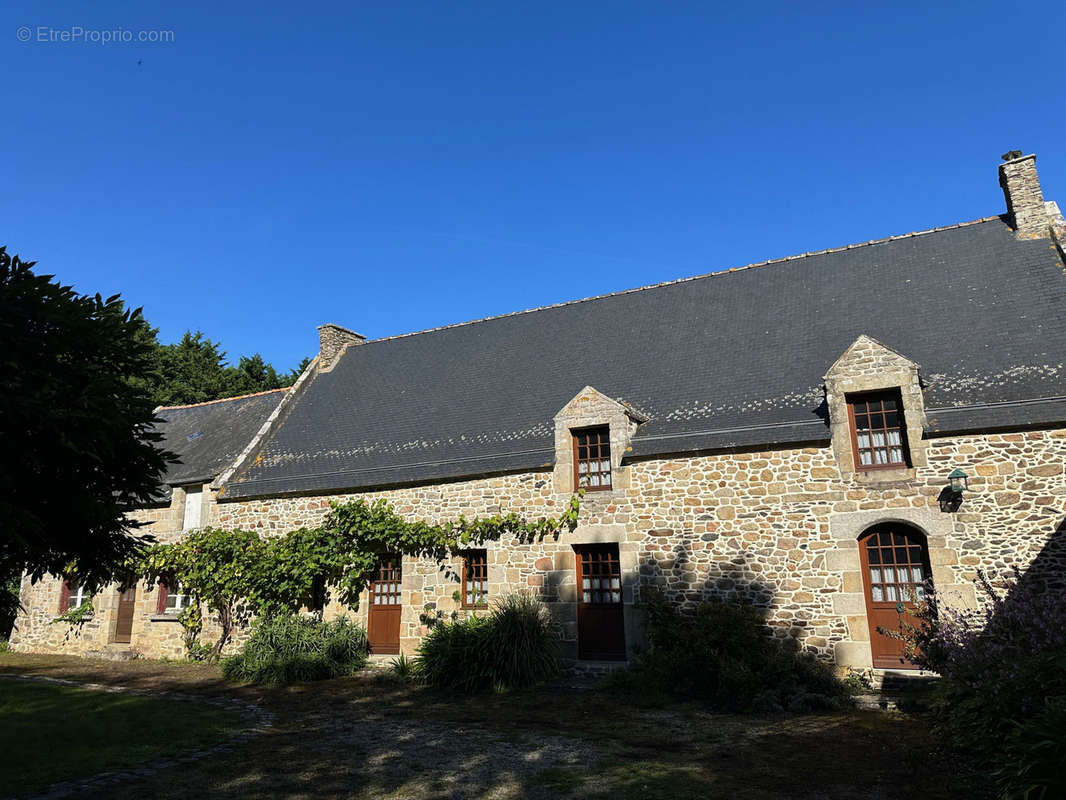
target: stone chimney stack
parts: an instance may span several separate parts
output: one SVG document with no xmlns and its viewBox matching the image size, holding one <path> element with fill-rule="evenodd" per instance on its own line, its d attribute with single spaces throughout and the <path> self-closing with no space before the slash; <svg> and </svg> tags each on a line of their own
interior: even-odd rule
<svg viewBox="0 0 1066 800">
<path fill-rule="evenodd" d="M 999 181 L 1005 196 L 1008 212 L 1016 232 L 1020 237 L 1027 238 L 1049 237 L 1049 219 L 1035 165 L 1035 155 L 1021 155 L 1020 151 L 1011 151 L 1004 156 L 1004 163 L 999 166 Z"/>
<path fill-rule="evenodd" d="M 337 361 L 340 355 L 348 345 L 358 345 L 366 342 L 366 337 L 360 334 L 335 324 L 330 323 L 318 326 L 320 345 L 318 370 L 324 372 L 330 371 Z"/>
</svg>

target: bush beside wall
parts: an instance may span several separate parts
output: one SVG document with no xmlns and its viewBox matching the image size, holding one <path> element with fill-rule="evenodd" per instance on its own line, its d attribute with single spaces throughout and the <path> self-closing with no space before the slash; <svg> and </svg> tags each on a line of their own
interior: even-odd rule
<svg viewBox="0 0 1066 800">
<path fill-rule="evenodd" d="M 649 590 L 643 605 L 646 615 L 646 633 L 649 649 L 634 658 L 630 669 L 613 672 L 605 681 L 607 687 L 625 691 L 654 692 L 701 700 L 714 709 L 724 711 L 770 713 L 786 711 L 805 712 L 849 706 L 849 691 L 832 673 L 831 668 L 809 653 L 800 653 L 794 640 L 774 637 L 766 625 L 764 615 L 751 605 L 741 602 L 703 602 L 694 614 L 683 614 L 658 591 Z"/>
<path fill-rule="evenodd" d="M 298 615 L 281 615 L 258 620 L 253 627 L 252 634 L 239 652 L 223 661 L 223 674 L 227 679 L 276 685 L 325 679 L 352 674 L 367 663 L 367 641 L 365 629 L 344 618 L 329 622 Z"/>
<path fill-rule="evenodd" d="M 531 595 L 515 594 L 500 600 L 486 618 L 474 616 L 464 620 L 437 623 L 422 641 L 414 671 L 420 680 L 436 688 L 475 692 L 491 689 L 503 690 L 527 688 L 557 676 L 560 671 L 559 634 L 543 604 Z"/>
<path fill-rule="evenodd" d="M 941 674 L 932 701 L 939 734 L 994 773 L 1002 797 L 1038 800 L 1066 797 L 1066 588 L 1057 577 L 1051 582 L 1016 572 L 1000 591 L 979 571 L 977 584 L 986 598 L 985 613 L 977 619 L 941 606 L 935 593 L 930 591 L 916 613 L 921 623 L 904 636 L 910 657 L 921 666 Z"/>
</svg>

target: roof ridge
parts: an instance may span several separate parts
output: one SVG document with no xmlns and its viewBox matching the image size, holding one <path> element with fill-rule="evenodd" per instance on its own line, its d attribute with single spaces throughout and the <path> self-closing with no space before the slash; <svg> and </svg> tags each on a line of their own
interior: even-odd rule
<svg viewBox="0 0 1066 800">
<path fill-rule="evenodd" d="M 155 411 L 167 410 L 184 409 L 237 400 L 264 395 L 276 392 L 283 392 L 288 391 L 290 387 L 280 387 L 280 388 L 224 398 L 220 398 L 213 400 L 190 404 L 169 406 L 158 406 Z"/>
<path fill-rule="evenodd" d="M 368 340 L 363 346 L 490 321 L 602 299 L 630 294 L 663 287 L 801 259 L 809 257 L 829 254 L 939 232 L 967 227 L 1000 219 L 1004 216 L 997 214 L 976 219 L 872 240 L 751 263 L 743 266 L 726 268 L 707 273 L 664 281 L 633 288 L 581 298 L 449 324 Z"/>
</svg>

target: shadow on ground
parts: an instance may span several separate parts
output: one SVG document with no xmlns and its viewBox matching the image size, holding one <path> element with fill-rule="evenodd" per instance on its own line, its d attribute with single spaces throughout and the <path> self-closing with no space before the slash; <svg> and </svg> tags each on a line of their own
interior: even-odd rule
<svg viewBox="0 0 1066 800">
<path fill-rule="evenodd" d="M 416 689 L 371 674 L 285 689 L 234 687 L 222 680 L 214 667 L 143 662 L 110 663 L 55 657 L 2 655 L 0 670 L 187 692 L 221 693 L 256 701 L 277 714 L 274 729 L 227 752 L 108 788 L 110 798 L 325 798 L 545 798 L 568 797 L 655 798 L 717 797 L 748 798 L 928 798 L 981 797 L 978 785 L 939 751 L 923 717 L 877 713 L 758 718 L 711 714 L 694 705 L 554 687 L 533 692 L 465 698 Z"/>
</svg>

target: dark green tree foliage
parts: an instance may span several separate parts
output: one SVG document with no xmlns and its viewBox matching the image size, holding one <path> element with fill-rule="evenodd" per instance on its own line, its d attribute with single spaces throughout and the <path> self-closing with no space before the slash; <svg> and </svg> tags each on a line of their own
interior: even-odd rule
<svg viewBox="0 0 1066 800">
<path fill-rule="evenodd" d="M 257 353 L 250 357 L 242 356 L 239 360 L 238 366 L 227 371 L 228 386 L 227 391 L 236 395 L 271 390 L 280 388 L 284 385 L 281 378 L 272 365 L 266 363 L 261 355 Z"/>
<path fill-rule="evenodd" d="M 177 343 L 166 345 L 157 345 L 156 368 L 151 372 L 153 398 L 158 405 L 168 406 L 192 404 L 276 389 L 292 385 L 310 362 L 306 357 L 295 371 L 281 374 L 259 354 L 240 357 L 237 366 L 228 365 L 220 343 L 210 340 L 201 331 L 187 331 Z"/>
<path fill-rule="evenodd" d="M 19 607 L 20 573 L 13 573 L 7 576 L 0 576 L 0 641 L 7 639 L 10 635 Z"/>
<path fill-rule="evenodd" d="M 300 362 L 296 368 L 286 375 L 284 379 L 287 382 L 283 385 L 290 385 L 295 383 L 295 382 L 311 363 L 312 359 L 305 356 Z"/>
<path fill-rule="evenodd" d="M 159 354 L 162 383 L 156 388 L 155 399 L 159 405 L 182 405 L 203 402 L 226 396 L 228 385 L 225 364 L 225 354 L 218 343 L 206 338 L 200 331 L 193 333 L 188 330 L 176 344 L 160 346 Z"/>
<path fill-rule="evenodd" d="M 134 556 L 145 540 L 125 513 L 157 496 L 168 456 L 158 445 L 161 437 L 153 428 L 153 400 L 146 391 L 146 376 L 153 367 L 152 333 L 137 310 L 128 310 L 119 297 L 82 296 L 53 280 L 53 276 L 34 274 L 32 262 L 23 262 L 0 249 L 0 531 L 0 576 L 27 569 L 37 579 L 47 572 L 62 575 L 74 561 L 81 577 L 89 583 L 104 583 L 118 564 Z"/>
</svg>

